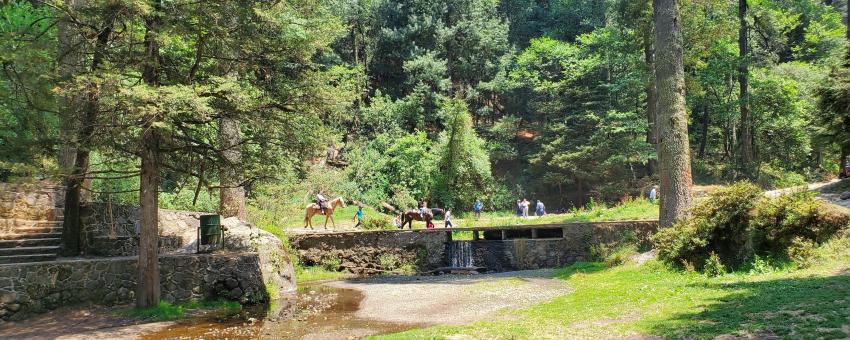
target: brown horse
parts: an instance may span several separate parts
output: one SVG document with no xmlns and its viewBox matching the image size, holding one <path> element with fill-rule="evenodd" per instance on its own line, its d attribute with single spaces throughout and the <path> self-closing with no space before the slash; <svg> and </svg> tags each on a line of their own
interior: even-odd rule
<svg viewBox="0 0 850 340">
<path fill-rule="evenodd" d="M 334 228 L 335 228 L 335 223 L 333 219 L 333 215 L 334 209 L 341 205 L 345 208 L 345 203 L 342 197 L 337 198 L 326 202 L 325 215 L 326 217 L 324 225 L 324 229 L 327 229 L 327 225 L 328 219 L 330 219 Z M 305 219 L 305 227 L 313 228 L 312 223 L 312 217 L 317 214 L 322 214 L 322 211 L 318 204 L 314 203 L 311 203 L 306 206 Z"/>
<path fill-rule="evenodd" d="M 406 223 L 411 230 L 412 228 L 412 223 L 414 220 L 419 221 L 424 221 L 427 229 L 429 224 L 432 224 L 432 220 L 435 215 L 444 215 L 444 209 L 434 208 L 428 208 L 424 216 L 420 215 L 420 214 L 418 209 L 411 209 L 406 211 L 402 213 L 402 222 L 399 229 L 403 229 Z"/>
</svg>

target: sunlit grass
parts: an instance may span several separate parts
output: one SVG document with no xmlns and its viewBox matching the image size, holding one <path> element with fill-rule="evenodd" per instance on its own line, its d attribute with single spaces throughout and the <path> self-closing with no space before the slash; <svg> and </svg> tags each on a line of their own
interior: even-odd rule
<svg viewBox="0 0 850 340">
<path fill-rule="evenodd" d="M 505 311 L 507 318 L 496 316 L 484 321 L 462 326 L 438 326 L 378 337 L 390 339 L 444 339 L 448 338 L 497 339 L 521 338 L 576 339 L 620 338 L 630 336 L 661 336 L 665 338 L 710 338 L 725 334 L 745 337 L 777 336 L 781 338 L 847 338 L 850 315 L 850 258 L 846 241 L 820 248 L 826 257 L 809 269 L 799 269 L 781 263 L 768 270 L 738 272 L 718 277 L 713 277 L 672 269 L 656 261 L 639 266 L 631 264 L 610 268 L 601 263 L 578 263 L 560 270 L 555 277 L 567 281 L 574 291 L 548 302 L 517 311 Z"/>
</svg>

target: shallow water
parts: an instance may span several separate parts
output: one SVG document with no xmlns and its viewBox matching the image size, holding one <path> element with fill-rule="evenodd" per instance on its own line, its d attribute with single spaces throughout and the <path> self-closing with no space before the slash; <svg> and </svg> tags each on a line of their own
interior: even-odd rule
<svg viewBox="0 0 850 340">
<path fill-rule="evenodd" d="M 143 336 L 142 339 L 204 339 L 217 338 L 240 339 L 338 339 L 358 338 L 370 335 L 383 334 L 401 331 L 417 327 L 418 325 L 390 323 L 359 318 L 355 314 L 364 295 L 357 290 L 337 288 L 314 284 L 300 287 L 296 296 L 274 301 L 268 305 L 245 308 L 239 316 L 221 319 L 213 317 L 185 321 L 161 331 Z"/>
</svg>

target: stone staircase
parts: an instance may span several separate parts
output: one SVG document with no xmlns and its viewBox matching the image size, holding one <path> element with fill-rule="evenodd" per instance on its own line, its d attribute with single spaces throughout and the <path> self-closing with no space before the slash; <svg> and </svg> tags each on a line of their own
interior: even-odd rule
<svg viewBox="0 0 850 340">
<path fill-rule="evenodd" d="M 63 188 L 49 183 L 25 184 L 14 184 L 0 183 L 0 265 L 6 264 L 48 261 L 56 259 L 59 254 L 64 213 L 63 209 L 64 193 Z"/>
</svg>

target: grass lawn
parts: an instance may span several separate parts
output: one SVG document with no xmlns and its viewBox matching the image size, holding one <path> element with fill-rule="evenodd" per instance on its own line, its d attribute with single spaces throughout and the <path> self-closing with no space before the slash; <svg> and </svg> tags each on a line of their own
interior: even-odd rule
<svg viewBox="0 0 850 340">
<path fill-rule="evenodd" d="M 658 219 L 658 204 L 653 204 L 644 199 L 634 199 L 609 207 L 603 204 L 575 210 L 562 214 L 551 214 L 541 217 L 532 216 L 528 218 L 516 217 L 513 212 L 504 211 L 490 212 L 483 212 L 480 219 L 476 220 L 471 211 L 460 217 L 455 216 L 454 223 L 455 227 L 481 227 L 578 222 Z M 264 210 L 253 207 L 249 208 L 249 220 L 254 221 L 257 225 L 279 237 L 283 237 L 286 229 L 303 227 L 304 208 L 293 207 L 279 208 Z M 357 209 L 353 204 L 336 209 L 334 215 L 337 227 L 350 228 L 354 226 L 353 218 Z M 371 207 L 365 206 L 364 211 L 365 218 L 381 218 L 391 223 L 393 216 L 379 212 Z M 314 228 L 322 229 L 325 217 L 317 215 L 313 217 Z M 425 229 L 424 222 L 414 221 L 414 229 Z M 440 215 L 434 222 L 437 227 L 444 226 Z M 329 221 L 328 228 L 332 227 Z"/>
<path fill-rule="evenodd" d="M 313 281 L 337 279 L 342 279 L 350 275 L 351 273 L 329 270 L 321 266 L 301 266 L 299 265 L 295 267 L 297 283 L 301 284 Z"/>
<path fill-rule="evenodd" d="M 517 217 L 513 212 L 485 212 L 481 214 L 481 218 L 476 220 L 473 214 L 468 213 L 462 218 L 457 218 L 453 221 L 456 227 L 480 227 L 559 223 L 580 222 L 658 219 L 659 206 L 644 199 L 633 199 L 611 207 L 603 205 L 579 209 L 562 214 L 550 214 L 540 217 L 532 216 L 528 218 Z M 442 222 L 436 224 L 442 227 Z"/>
<path fill-rule="evenodd" d="M 378 337 L 389 339 L 468 339 L 510 339 L 618 338 L 631 335 L 656 335 L 668 338 L 711 338 L 722 334 L 764 336 L 773 335 L 785 338 L 850 338 L 850 254 L 845 242 L 839 247 L 826 248 L 832 257 L 808 269 L 782 269 L 762 268 L 756 273 L 740 272 L 712 278 L 699 274 L 670 269 L 658 262 L 652 261 L 639 267 L 632 264 L 607 269 L 600 263 L 580 263 L 560 270 L 556 277 L 569 282 L 574 291 L 549 302 L 517 311 L 508 311 L 487 321 L 461 326 L 438 326 Z"/>
</svg>

